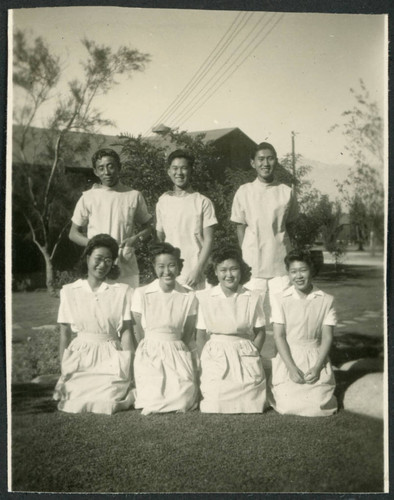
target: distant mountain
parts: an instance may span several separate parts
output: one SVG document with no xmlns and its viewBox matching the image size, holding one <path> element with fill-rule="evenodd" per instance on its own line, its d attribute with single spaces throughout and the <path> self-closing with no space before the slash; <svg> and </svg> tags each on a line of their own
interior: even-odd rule
<svg viewBox="0 0 394 500">
<path fill-rule="evenodd" d="M 328 195 L 331 201 L 334 201 L 337 196 L 338 198 L 338 192 L 335 181 L 342 182 L 347 178 L 351 165 L 341 164 L 328 164 L 318 161 L 305 158 L 302 158 L 302 164 L 309 165 L 313 168 L 307 176 L 308 180 L 312 181 L 312 186 L 314 187 L 323 193 Z"/>
</svg>

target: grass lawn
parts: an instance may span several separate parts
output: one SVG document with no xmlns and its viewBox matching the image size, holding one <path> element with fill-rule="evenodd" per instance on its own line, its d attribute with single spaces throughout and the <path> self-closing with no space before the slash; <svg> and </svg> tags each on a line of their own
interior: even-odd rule
<svg viewBox="0 0 394 500">
<path fill-rule="evenodd" d="M 29 385 L 14 386 L 14 413 L 12 425 L 13 475 L 12 491 L 114 492 L 361 492 L 383 491 L 383 446 L 382 421 L 344 412 L 328 418 L 282 417 L 271 410 L 262 415 L 212 415 L 193 412 L 186 414 L 169 414 L 142 416 L 139 411 L 132 410 L 110 416 L 89 414 L 73 415 L 58 412 L 50 397 L 50 391 Z"/>
<path fill-rule="evenodd" d="M 111 416 L 87 414 L 71 415 L 58 412 L 51 398 L 52 389 L 27 383 L 30 379 L 23 376 L 33 372 L 31 364 L 18 372 L 31 354 L 49 359 L 57 341 L 50 333 L 31 330 L 32 326 L 55 324 L 59 302 L 44 292 L 13 293 L 13 322 L 18 325 L 13 334 L 13 372 L 21 374 L 12 388 L 12 491 L 115 492 L 362 492 L 383 491 L 383 421 L 346 412 L 342 409 L 337 415 L 327 418 L 282 417 L 271 410 L 262 415 L 206 415 L 198 413 L 142 416 L 139 411 L 132 410 Z M 383 269 L 378 267 L 346 266 L 345 272 L 333 273 L 333 266 L 327 265 L 316 280 L 316 285 L 335 296 L 340 324 L 336 332 L 336 344 L 331 357 L 338 362 L 381 354 L 383 335 Z M 347 372 L 338 372 L 338 399 L 342 400 L 344 390 L 359 375 Z M 29 342 L 24 339 L 31 335 L 37 340 Z M 341 348 L 339 342 L 343 338 L 348 340 Z"/>
</svg>

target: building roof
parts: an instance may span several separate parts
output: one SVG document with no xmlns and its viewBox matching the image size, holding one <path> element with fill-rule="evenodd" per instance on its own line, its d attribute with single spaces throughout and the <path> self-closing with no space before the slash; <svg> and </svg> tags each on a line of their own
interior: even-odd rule
<svg viewBox="0 0 394 500">
<path fill-rule="evenodd" d="M 120 153 L 121 149 L 121 145 L 117 146 L 114 144 L 119 143 L 119 137 L 100 134 L 95 134 L 76 132 L 68 132 L 67 137 L 76 144 L 81 142 L 83 146 L 79 149 L 72 151 L 72 154 L 68 155 L 68 162 L 63 166 L 69 170 L 91 168 L 91 158 L 94 152 L 101 148 L 109 147 Z M 53 140 L 56 134 L 49 129 L 34 127 L 29 127 L 26 136 L 27 138 L 25 150 L 25 154 L 29 163 L 33 163 L 39 165 L 47 165 L 52 162 L 48 158 L 48 153 L 53 147 Z M 20 144 L 22 137 L 23 130 L 22 126 L 13 125 L 13 150 L 12 152 L 13 162 L 24 162 Z"/>
<path fill-rule="evenodd" d="M 77 132 L 69 132 L 68 137 L 72 139 L 75 138 L 75 142 L 85 139 L 89 145 L 83 150 L 74 152 L 72 163 L 64 166 L 69 170 L 91 168 L 91 157 L 96 150 L 101 148 L 110 147 L 114 149 L 120 154 L 122 147 L 118 136 L 99 134 L 92 134 Z M 49 129 L 34 127 L 29 127 L 27 134 L 27 139 L 25 151 L 26 155 L 30 162 L 44 165 L 48 163 L 47 146 L 49 139 L 53 139 L 54 133 Z M 187 132 L 188 135 L 193 138 L 201 134 L 205 134 L 202 140 L 205 143 L 218 141 L 232 133 L 237 132 L 245 136 L 254 144 L 255 143 L 238 128 L 228 128 Z M 175 149 L 176 147 L 165 134 L 170 128 L 161 124 L 154 130 L 159 129 L 157 134 L 146 137 L 146 141 L 158 146 L 171 150 Z M 23 128 L 14 124 L 13 131 L 13 161 L 18 162 L 23 162 L 23 158 L 21 152 L 20 144 Z"/>
</svg>

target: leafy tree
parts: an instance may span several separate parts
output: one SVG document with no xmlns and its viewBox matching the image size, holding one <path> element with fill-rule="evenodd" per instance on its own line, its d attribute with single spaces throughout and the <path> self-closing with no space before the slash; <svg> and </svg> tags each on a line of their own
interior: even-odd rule
<svg viewBox="0 0 394 500">
<path fill-rule="evenodd" d="M 360 79 L 360 90 L 349 89 L 355 100 L 353 108 L 342 113 L 343 123 L 334 125 L 330 130 L 331 131 L 339 128 L 347 139 L 346 149 L 355 162 L 355 166 L 350 171 L 348 177 L 343 183 L 336 183 L 343 200 L 348 208 L 352 223 L 356 226 L 359 239 L 359 249 L 363 250 L 363 244 L 369 240 L 372 255 L 375 249 L 376 238 L 382 240 L 384 232 L 384 190 L 382 177 L 384 157 L 383 153 L 384 149 L 383 120 L 376 102 L 372 101 L 364 82 Z"/>
<path fill-rule="evenodd" d="M 81 62 L 83 77 L 68 82 L 67 91 L 57 95 L 54 110 L 47 118 L 45 144 L 38 143 L 36 134 L 32 126 L 44 104 L 55 95 L 62 76 L 62 71 L 59 58 L 51 53 L 45 41 L 40 36 L 30 43 L 22 31 L 16 31 L 14 35 L 13 82 L 25 98 L 19 99 L 15 106 L 14 121 L 19 130 L 14 138 L 18 155 L 13 181 L 14 205 L 16 214 L 23 216 L 25 225 L 21 224 L 21 228 L 33 241 L 41 253 L 46 265 L 46 281 L 49 292 L 54 294 L 54 273 L 53 260 L 60 241 L 67 228 L 75 200 L 70 194 L 70 182 L 64 175 L 65 164 L 74 161 L 76 153 L 89 150 L 89 138 L 85 135 L 72 134 L 72 132 L 97 133 L 102 126 L 111 124 L 94 105 L 95 98 L 109 92 L 117 83 L 117 77 L 144 70 L 146 63 L 150 60 L 149 55 L 124 46 L 115 51 L 108 47 L 86 39 L 82 43 L 87 53 L 85 60 Z"/>
<path fill-rule="evenodd" d="M 320 221 L 320 228 L 325 248 L 333 256 L 335 263 L 335 270 L 337 271 L 338 264 L 345 253 L 345 247 L 343 243 L 339 238 L 342 227 L 341 221 L 342 215 L 342 211 L 340 203 L 338 201 L 334 202 L 330 202 L 327 195 L 323 195 L 317 208 L 317 216 Z"/>
<path fill-rule="evenodd" d="M 294 247 L 300 249 L 310 249 L 313 245 L 319 233 L 322 222 L 320 218 L 320 213 L 319 206 L 322 195 L 319 190 L 313 187 L 312 181 L 306 178 L 312 167 L 303 163 L 302 155 L 298 154 L 295 157 L 295 178 L 294 187 L 300 211 L 299 217 L 292 226 L 290 236 Z M 280 160 L 280 164 L 290 173 L 293 174 L 292 154 L 288 153 Z"/>
</svg>

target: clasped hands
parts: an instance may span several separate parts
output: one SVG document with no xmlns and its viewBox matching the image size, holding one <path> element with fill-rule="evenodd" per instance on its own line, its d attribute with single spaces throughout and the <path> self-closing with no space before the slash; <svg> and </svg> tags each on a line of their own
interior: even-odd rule
<svg viewBox="0 0 394 500">
<path fill-rule="evenodd" d="M 313 367 L 306 372 L 305 373 L 297 367 L 295 366 L 289 369 L 289 375 L 291 380 L 296 383 L 303 384 L 303 383 L 312 384 L 316 383 L 320 377 L 321 368 Z"/>
</svg>

